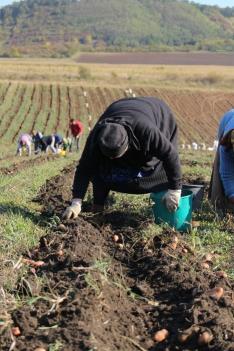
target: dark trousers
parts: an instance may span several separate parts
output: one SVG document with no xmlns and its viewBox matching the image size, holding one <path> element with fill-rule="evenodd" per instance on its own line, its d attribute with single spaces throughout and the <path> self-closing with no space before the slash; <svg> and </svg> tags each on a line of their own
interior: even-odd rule
<svg viewBox="0 0 234 351">
<path fill-rule="evenodd" d="M 151 175 L 145 177 L 132 179 L 131 181 L 118 183 L 111 183 L 107 182 L 98 174 L 95 175 L 92 180 L 93 190 L 93 203 L 96 205 L 104 205 L 109 193 L 111 190 L 122 193 L 133 194 L 147 194 L 147 193 L 163 191 L 168 189 L 168 181 L 164 170 L 162 166 L 161 161 L 155 169 Z"/>
</svg>

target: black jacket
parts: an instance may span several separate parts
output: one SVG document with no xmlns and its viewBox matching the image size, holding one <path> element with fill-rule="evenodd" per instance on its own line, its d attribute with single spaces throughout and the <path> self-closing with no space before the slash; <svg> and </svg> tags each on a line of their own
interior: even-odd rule
<svg viewBox="0 0 234 351">
<path fill-rule="evenodd" d="M 181 189 L 181 170 L 177 147 L 177 125 L 174 117 L 168 106 L 161 100 L 151 97 L 141 97 L 137 98 L 128 98 L 119 100 L 111 104 L 102 115 L 91 132 L 88 138 L 83 152 L 76 170 L 73 186 L 73 198 L 84 198 L 89 182 L 95 174 L 107 171 L 113 165 L 123 168 L 129 166 L 138 170 L 147 171 L 153 170 L 161 162 L 166 173 L 170 189 Z M 109 159 L 100 152 L 97 142 L 97 135 L 100 129 L 100 125 L 107 122 L 113 122 L 122 124 L 127 129 L 130 144 L 128 150 L 122 157 L 115 159 Z"/>
</svg>

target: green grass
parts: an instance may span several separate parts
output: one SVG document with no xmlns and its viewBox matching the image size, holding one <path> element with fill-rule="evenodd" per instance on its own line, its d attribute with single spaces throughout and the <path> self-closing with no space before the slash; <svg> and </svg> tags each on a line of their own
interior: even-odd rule
<svg viewBox="0 0 234 351">
<path fill-rule="evenodd" d="M 47 162 L 34 166 L 23 171 L 14 176 L 0 176 L 0 225 L 0 257 L 2 264 L 0 270 L 0 285 L 8 288 L 13 285 L 17 275 L 15 271 L 13 272 L 9 279 L 6 279 L 6 273 L 12 270 L 12 266 L 3 262 L 9 261 L 16 262 L 21 254 L 36 245 L 40 236 L 45 234 L 45 228 L 42 228 L 40 224 L 41 219 L 40 214 L 40 209 L 39 205 L 31 201 L 36 195 L 40 187 L 44 184 L 46 180 L 58 174 L 60 170 L 73 160 L 78 158 L 76 153 L 66 158 L 57 158 L 53 161 Z"/>
</svg>

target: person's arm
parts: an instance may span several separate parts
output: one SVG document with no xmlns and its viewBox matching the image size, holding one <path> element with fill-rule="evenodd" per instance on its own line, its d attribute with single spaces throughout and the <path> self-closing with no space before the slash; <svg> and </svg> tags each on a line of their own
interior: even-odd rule
<svg viewBox="0 0 234 351">
<path fill-rule="evenodd" d="M 224 146 L 220 146 L 219 152 L 220 162 L 220 166 L 219 171 L 224 190 L 226 198 L 227 197 L 233 204 L 234 202 L 234 153 L 232 149 L 228 149 Z"/>
<path fill-rule="evenodd" d="M 156 157 L 163 162 L 163 165 L 168 179 L 169 185 L 169 189 L 176 190 L 181 189 L 182 185 L 182 175 L 181 168 L 178 151 L 174 145 L 162 134 L 158 128 L 152 128 L 145 131 L 145 138 L 148 134 L 148 153 L 152 156 Z"/>
<path fill-rule="evenodd" d="M 95 172 L 98 166 L 99 154 L 99 150 L 94 146 L 93 133 L 91 133 L 88 138 L 80 160 L 78 165 L 77 166 L 74 178 L 72 191 L 73 197 L 73 198 L 77 198 L 82 199 L 84 198 L 88 188 L 89 182 L 92 176 Z"/>
<path fill-rule="evenodd" d="M 93 140 L 93 133 L 91 133 L 87 139 L 85 147 L 78 165 L 76 169 L 75 175 L 73 183 L 72 194 L 73 197 L 71 205 L 67 208 L 63 214 L 64 218 L 68 219 L 77 217 L 81 211 L 82 204 L 83 198 L 84 198 L 88 188 L 89 182 L 97 167 L 98 159 L 98 154 L 97 156 L 98 151 L 97 147 L 94 147 Z"/>
</svg>

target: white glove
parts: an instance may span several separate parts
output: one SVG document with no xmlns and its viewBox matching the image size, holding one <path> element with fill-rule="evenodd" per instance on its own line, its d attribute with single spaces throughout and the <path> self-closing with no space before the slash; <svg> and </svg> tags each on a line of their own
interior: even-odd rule
<svg viewBox="0 0 234 351">
<path fill-rule="evenodd" d="M 168 189 L 167 193 L 164 196 L 162 200 L 167 208 L 169 212 L 173 212 L 177 210 L 179 203 L 179 201 L 181 197 L 181 190 L 174 190 Z"/>
<path fill-rule="evenodd" d="M 81 211 L 82 199 L 79 199 L 75 198 L 72 200 L 72 204 L 65 210 L 63 214 L 63 218 L 67 219 L 76 218 L 77 218 L 79 214 Z"/>
</svg>

